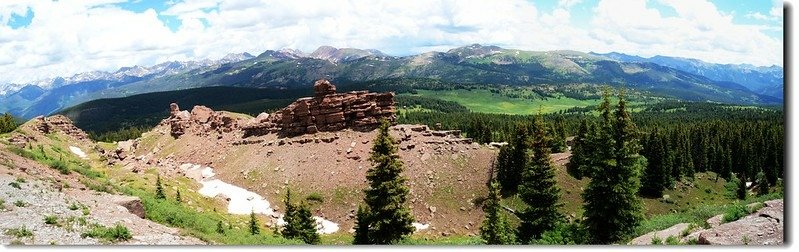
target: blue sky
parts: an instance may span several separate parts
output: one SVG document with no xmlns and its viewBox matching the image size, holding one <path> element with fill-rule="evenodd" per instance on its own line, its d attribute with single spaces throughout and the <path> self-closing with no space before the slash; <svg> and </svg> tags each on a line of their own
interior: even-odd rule
<svg viewBox="0 0 799 252">
<path fill-rule="evenodd" d="M 309 52 L 322 45 L 377 49 L 393 55 L 403 56 L 434 50 L 442 51 L 473 43 L 490 44 L 525 50 L 550 50 L 565 49 L 589 52 L 619 52 L 644 56 L 664 55 L 694 58 L 716 63 L 744 63 L 758 65 L 782 65 L 783 21 L 780 2 L 769 0 L 740 1 L 736 0 L 551 0 L 537 1 L 515 0 L 496 1 L 444 0 L 369 1 L 300 0 L 288 1 L 262 0 L 169 0 L 62 0 L 58 1 L 0 1 L 0 84 L 25 82 L 95 70 L 112 71 L 124 66 L 150 65 L 169 60 L 218 59 L 229 53 L 247 52 L 257 54 L 269 49 L 293 48 Z"/>
</svg>

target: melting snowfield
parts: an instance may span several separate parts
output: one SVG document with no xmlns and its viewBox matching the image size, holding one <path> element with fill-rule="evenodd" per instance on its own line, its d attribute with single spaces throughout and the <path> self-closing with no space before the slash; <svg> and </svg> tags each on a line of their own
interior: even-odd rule
<svg viewBox="0 0 799 252">
<path fill-rule="evenodd" d="M 86 159 L 87 157 L 87 156 L 80 148 L 73 146 L 69 146 L 70 151 L 77 156 L 83 159 Z"/>
<path fill-rule="evenodd" d="M 257 214 L 264 214 L 272 217 L 276 212 L 270 206 L 270 204 L 264 197 L 240 187 L 227 183 L 219 179 L 214 178 L 215 174 L 211 167 L 204 167 L 194 164 L 184 164 L 179 167 L 183 171 L 185 176 L 195 180 L 202 184 L 202 188 L 197 192 L 206 197 L 215 197 L 220 196 L 228 199 L 228 213 L 235 214 L 249 214 L 254 211 Z M 338 224 L 314 215 L 317 225 L 317 232 L 321 234 L 328 234 L 337 232 L 340 229 Z M 281 226 L 285 224 L 282 220 L 282 214 L 276 223 Z"/>
</svg>

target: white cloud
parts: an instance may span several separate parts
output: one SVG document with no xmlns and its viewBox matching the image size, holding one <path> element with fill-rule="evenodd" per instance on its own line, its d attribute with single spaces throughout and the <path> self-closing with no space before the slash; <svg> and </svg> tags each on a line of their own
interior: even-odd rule
<svg viewBox="0 0 799 252">
<path fill-rule="evenodd" d="M 138 14 L 108 4 L 118 0 L 62 1 L 0 1 L 0 21 L 7 20 L 11 13 L 23 14 L 30 6 L 35 16 L 30 26 L 14 29 L 0 24 L 0 83 L 21 82 L 94 70 L 115 70 L 122 66 L 154 64 L 166 60 L 180 60 L 224 57 L 226 53 L 247 52 L 258 54 L 268 49 L 293 48 L 310 51 L 321 45 L 379 49 L 391 54 L 404 55 L 432 50 L 442 50 L 473 43 L 492 44 L 510 48 L 533 50 L 569 49 L 583 51 L 617 51 L 648 56 L 657 54 L 691 57 L 722 63 L 782 64 L 782 40 L 765 36 L 761 31 L 774 27 L 739 25 L 732 23 L 732 14 L 721 13 L 710 3 L 703 0 L 657 0 L 675 9 L 678 17 L 663 17 L 656 9 L 647 7 L 645 0 L 601 0 L 595 9 L 588 29 L 572 25 L 570 9 L 582 0 L 560 0 L 552 11 L 541 11 L 533 2 L 521 0 L 495 1 L 461 0 L 424 1 L 420 0 L 363 2 L 355 0 L 343 1 L 302 0 L 288 1 L 203 0 L 176 3 L 160 13 L 150 10 Z M 178 17 L 182 24 L 178 30 L 172 31 L 158 19 L 158 14 Z"/>
</svg>

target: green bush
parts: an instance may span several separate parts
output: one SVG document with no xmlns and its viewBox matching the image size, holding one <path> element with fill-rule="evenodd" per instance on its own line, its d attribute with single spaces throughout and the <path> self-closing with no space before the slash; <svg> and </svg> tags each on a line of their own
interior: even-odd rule
<svg viewBox="0 0 799 252">
<path fill-rule="evenodd" d="M 82 234 L 81 235 L 82 238 L 90 237 L 100 239 L 111 242 L 126 241 L 132 238 L 132 236 L 126 226 L 121 224 L 117 224 L 113 227 L 109 228 L 98 224 L 94 224 L 90 229 Z"/>
<path fill-rule="evenodd" d="M 14 205 L 18 207 L 24 207 L 28 205 L 27 203 L 21 200 L 18 200 L 14 202 Z"/>
<path fill-rule="evenodd" d="M 21 189 L 21 187 L 19 183 L 15 182 L 11 182 L 7 184 L 12 187 L 17 189 Z"/>
<path fill-rule="evenodd" d="M 311 201 L 321 203 L 325 202 L 323 197 L 320 193 L 316 192 L 312 192 L 314 193 L 309 194 L 306 198 L 307 201 Z"/>
<path fill-rule="evenodd" d="M 671 245 L 680 245 L 680 241 L 677 237 L 671 236 L 669 236 L 665 241 L 666 244 Z"/>
<path fill-rule="evenodd" d="M 68 206 L 68 209 L 73 211 L 79 209 L 79 206 L 75 203 L 74 202 L 72 203 Z"/>
<path fill-rule="evenodd" d="M 44 219 L 45 224 L 52 225 L 56 225 L 58 222 L 58 217 L 54 215 L 46 215 Z"/>
<path fill-rule="evenodd" d="M 71 173 L 71 172 L 68 166 L 64 161 L 60 160 L 52 160 L 49 165 L 52 168 L 57 170 L 62 174 L 67 175 Z"/>
<path fill-rule="evenodd" d="M 25 237 L 29 237 L 33 236 L 33 235 L 32 231 L 28 229 L 23 225 L 22 227 L 18 228 L 14 228 L 6 230 L 5 234 L 13 236 L 19 238 Z"/>
<path fill-rule="evenodd" d="M 651 240 L 651 245 L 662 245 L 663 243 L 662 239 L 659 236 L 655 235 L 654 235 Z"/>
<path fill-rule="evenodd" d="M 722 223 L 726 223 L 730 222 L 735 221 L 745 216 L 746 216 L 750 213 L 746 205 L 741 204 L 737 204 L 732 207 L 727 209 L 724 214 L 722 219 Z"/>
</svg>

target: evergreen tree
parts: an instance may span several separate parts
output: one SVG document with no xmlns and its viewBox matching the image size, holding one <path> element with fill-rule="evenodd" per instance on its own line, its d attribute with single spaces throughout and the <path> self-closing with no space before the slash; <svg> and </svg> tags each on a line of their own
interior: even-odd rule
<svg viewBox="0 0 799 252">
<path fill-rule="evenodd" d="M 528 127 L 524 124 L 520 123 L 516 125 L 516 133 L 513 137 L 508 146 L 505 146 L 507 152 L 507 156 L 501 156 L 499 162 L 498 162 L 497 177 L 501 187 L 503 195 L 509 195 L 517 192 L 519 184 L 521 180 L 523 167 L 524 168 L 530 160 L 530 156 L 528 152 L 529 146 L 529 132 Z"/>
<path fill-rule="evenodd" d="M 758 195 L 765 195 L 769 193 L 769 182 L 764 172 L 763 173 L 762 171 L 757 174 L 756 178 L 757 182 L 758 192 L 757 190 Z"/>
<path fill-rule="evenodd" d="M 414 227 L 411 225 L 414 219 L 407 205 L 407 198 L 409 190 L 405 184 L 407 180 L 402 174 L 403 170 L 403 164 L 397 153 L 397 148 L 393 139 L 389 134 L 389 124 L 387 120 L 382 120 L 375 140 L 369 160 L 374 166 L 367 171 L 367 177 L 370 187 L 365 190 L 365 202 L 368 207 L 369 212 L 364 215 L 368 217 L 368 238 L 370 244 L 392 244 L 397 242 L 414 231 Z M 356 238 L 363 234 L 355 234 Z"/>
<path fill-rule="evenodd" d="M 590 155 L 593 151 L 590 146 L 589 137 L 591 137 L 592 127 L 587 120 L 583 119 L 580 124 L 577 134 L 573 140 L 572 154 L 570 161 L 567 165 L 567 172 L 572 176 L 580 180 L 586 174 L 585 170 L 590 166 L 589 162 L 591 161 Z"/>
<path fill-rule="evenodd" d="M 664 166 L 664 160 L 663 156 L 666 151 L 662 146 L 662 142 L 659 137 L 659 134 L 656 130 L 651 132 L 647 141 L 646 147 L 644 150 L 644 154 L 647 159 L 648 163 L 642 177 L 642 181 L 641 194 L 650 197 L 661 197 L 663 191 L 668 185 L 668 174 Z"/>
<path fill-rule="evenodd" d="M 533 157 L 532 159 L 523 170 L 522 179 L 519 189 L 520 198 L 529 206 L 524 211 L 519 214 L 521 221 L 519 228 L 518 235 L 520 242 L 525 243 L 529 243 L 536 239 L 540 238 L 541 234 L 554 228 L 558 222 L 562 221 L 563 216 L 558 212 L 559 204 L 560 191 L 556 184 L 554 170 L 550 159 L 549 140 L 546 133 L 544 124 L 539 114 L 535 119 L 533 130 L 534 130 L 532 143 Z"/>
<path fill-rule="evenodd" d="M 260 234 L 260 228 L 255 214 L 254 211 L 251 211 L 249 224 L 249 228 L 251 235 L 255 235 Z"/>
<path fill-rule="evenodd" d="M 359 245 L 370 244 L 369 235 L 369 215 L 368 217 L 369 210 L 363 206 L 359 205 L 356 215 L 355 235 L 354 237 L 353 244 Z"/>
<path fill-rule="evenodd" d="M 594 170 L 587 188 L 583 193 L 585 218 L 584 223 L 589 234 L 591 243 L 600 244 L 607 244 L 617 242 L 632 233 L 642 218 L 640 199 L 636 196 L 640 185 L 639 176 L 642 163 L 638 154 L 639 148 L 635 134 L 636 129 L 627 111 L 623 93 L 619 94 L 619 101 L 612 120 L 610 115 L 609 94 L 605 92 L 603 102 L 600 106 L 603 117 L 601 130 L 597 138 L 598 142 L 602 148 L 598 148 L 596 164 L 600 167 Z"/>
<path fill-rule="evenodd" d="M 181 202 L 182 202 L 181 194 L 179 188 L 176 192 L 176 201 L 180 203 Z"/>
<path fill-rule="evenodd" d="M 739 200 L 745 200 L 747 195 L 747 190 L 746 183 L 747 179 L 745 175 L 745 174 L 742 173 L 740 177 L 741 177 L 738 181 L 738 186 L 736 191 L 736 195 Z"/>
<path fill-rule="evenodd" d="M 162 183 L 160 178 L 160 174 L 157 175 L 156 186 L 156 199 L 166 199 L 166 197 L 163 190 Z"/>
<path fill-rule="evenodd" d="M 224 234 L 225 232 L 223 225 L 223 223 L 220 219 L 217 224 L 216 231 L 219 234 Z"/>
<path fill-rule="evenodd" d="M 320 242 L 320 238 L 316 231 L 316 224 L 307 204 L 303 203 L 298 206 L 292 202 L 290 189 L 288 189 L 284 201 L 286 208 L 286 210 L 283 218 L 286 223 L 281 232 L 282 237 L 289 239 L 299 239 L 308 244 L 317 244 Z"/>
<path fill-rule="evenodd" d="M 6 133 L 10 132 L 14 130 L 18 127 L 18 124 L 16 120 L 12 115 L 8 113 L 4 113 L 0 118 L 0 134 Z"/>
<path fill-rule="evenodd" d="M 483 206 L 483 209 L 485 213 L 485 218 L 480 228 L 480 236 L 486 244 L 493 245 L 513 244 L 515 241 L 515 237 L 514 232 L 510 226 L 506 217 L 502 213 L 502 209 L 500 205 L 500 193 L 499 184 L 496 180 L 492 180 L 489 184 L 489 195 Z"/>
</svg>

